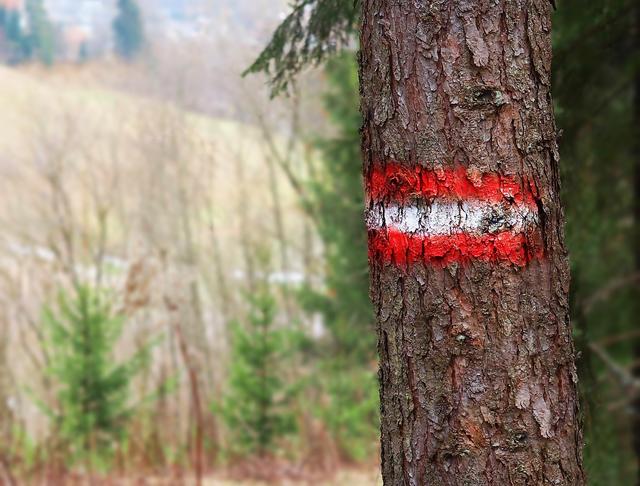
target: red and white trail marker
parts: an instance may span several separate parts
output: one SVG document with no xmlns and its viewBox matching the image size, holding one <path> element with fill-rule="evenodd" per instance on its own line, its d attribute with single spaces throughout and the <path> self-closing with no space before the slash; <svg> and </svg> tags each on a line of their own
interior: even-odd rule
<svg viewBox="0 0 640 486">
<path fill-rule="evenodd" d="M 380 259 L 402 265 L 419 262 L 441 265 L 472 260 L 507 262 L 523 267 L 532 260 L 542 256 L 543 250 L 535 186 L 526 179 L 492 173 L 482 173 L 462 168 L 428 170 L 420 166 L 409 167 L 390 162 L 383 166 L 376 166 L 369 175 L 367 182 L 369 205 L 367 213 L 370 258 Z"/>
</svg>

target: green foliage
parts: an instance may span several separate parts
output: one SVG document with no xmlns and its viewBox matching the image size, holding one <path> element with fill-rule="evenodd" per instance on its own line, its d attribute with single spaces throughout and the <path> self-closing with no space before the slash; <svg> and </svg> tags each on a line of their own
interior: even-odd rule
<svg viewBox="0 0 640 486">
<path fill-rule="evenodd" d="M 25 5 L 29 30 L 25 43 L 25 49 L 27 56 L 38 60 L 47 65 L 53 64 L 55 56 L 55 32 L 52 24 L 49 19 L 48 15 L 42 0 L 27 0 Z"/>
<path fill-rule="evenodd" d="M 358 109 L 358 79 L 354 53 L 347 51 L 328 57 L 352 39 L 358 16 L 358 3 L 350 0 L 316 1 L 298 0 L 292 11 L 275 33 L 270 43 L 247 72 L 263 71 L 269 75 L 273 95 L 287 89 L 288 82 L 306 65 L 328 60 L 325 66 L 328 88 L 324 96 L 324 105 L 335 129 L 335 135 L 318 140 L 316 146 L 322 152 L 323 165 L 319 175 L 308 185 L 308 211 L 314 215 L 317 230 L 323 243 L 325 259 L 325 287 L 321 292 L 307 287 L 300 294 L 300 300 L 305 310 L 322 313 L 331 338 L 328 346 L 321 349 L 320 368 L 315 378 L 323 396 L 322 405 L 315 411 L 327 426 L 345 459 L 362 460 L 369 456 L 377 441 L 379 426 L 379 400 L 376 374 L 371 369 L 376 350 L 373 312 L 368 293 L 367 234 L 363 219 L 364 199 L 359 134 L 361 119 Z"/>
<path fill-rule="evenodd" d="M 90 458 L 109 459 L 117 444 L 126 439 L 127 425 L 135 409 L 131 404 L 131 384 L 136 375 L 146 367 L 149 359 L 150 345 L 145 346 L 128 359 L 120 362 L 116 361 L 113 352 L 123 329 L 124 317 L 115 314 L 107 300 L 99 292 L 88 287 L 80 286 L 73 297 L 63 293 L 59 296 L 57 309 L 45 308 L 43 315 L 50 365 L 47 371 L 48 379 L 55 384 L 57 403 L 55 409 L 45 408 L 54 423 L 55 430 L 70 449 L 73 459 Z"/>
<path fill-rule="evenodd" d="M 20 12 L 14 9 L 8 9 L 0 6 L 0 28 L 12 52 L 10 62 L 16 63 L 35 58 L 47 65 L 51 65 L 54 61 L 55 55 L 55 33 L 54 28 L 49 19 L 42 0 L 27 0 L 25 6 L 28 30 L 23 31 Z"/>
<path fill-rule="evenodd" d="M 379 438 L 379 400 L 377 374 L 369 367 L 357 367 L 339 360 L 332 360 L 326 362 L 317 375 L 321 381 L 317 386 L 327 394 L 327 400 L 323 401 L 321 407 L 316 406 L 316 413 L 327 427 L 333 438 L 343 459 L 350 461 L 363 461 L 371 457 L 376 450 Z"/>
<path fill-rule="evenodd" d="M 301 295 L 302 304 L 310 311 L 321 312 L 332 340 L 322 356 L 317 376 L 318 387 L 325 395 L 317 413 L 326 425 L 344 459 L 357 461 L 366 459 L 375 449 L 379 432 L 379 400 L 376 374 L 372 370 L 376 349 L 373 311 L 368 294 L 367 232 L 363 220 L 364 193 L 362 184 L 359 133 L 361 119 L 358 109 L 358 80 L 356 63 L 352 52 L 344 52 L 329 59 L 325 67 L 328 89 L 324 96 L 324 105 L 335 130 L 335 134 L 317 141 L 316 145 L 321 152 L 324 163 L 317 177 L 308 187 L 310 209 L 315 216 L 316 226 L 324 247 L 325 263 L 325 289 L 321 292 L 306 288 Z"/>
<path fill-rule="evenodd" d="M 375 337 L 372 309 L 368 294 L 367 234 L 363 219 L 364 196 L 362 182 L 359 138 L 360 116 L 358 110 L 358 83 L 356 66 L 352 53 L 346 52 L 329 60 L 326 66 L 326 71 L 329 88 L 324 99 L 326 109 L 336 129 L 336 135 L 318 141 L 317 146 L 321 151 L 324 163 L 321 172 L 309 187 L 310 201 L 318 230 L 324 246 L 325 256 L 326 291 L 320 293 L 307 289 L 302 295 L 303 305 L 309 310 L 321 312 L 333 339 L 332 355 L 351 359 L 351 363 L 368 363 L 375 355 Z"/>
<path fill-rule="evenodd" d="M 28 37 L 23 31 L 21 24 L 21 18 L 20 14 L 17 10 L 0 7 L 0 33 L 3 34 L 5 41 L 10 49 L 11 55 L 9 62 L 14 63 L 23 61 L 27 55 L 28 47 Z"/>
<path fill-rule="evenodd" d="M 116 48 L 116 52 L 124 59 L 130 60 L 136 57 L 143 48 L 145 40 L 142 18 L 140 10 L 135 0 L 118 0 L 118 14 L 113 23 L 113 28 L 115 36 Z"/>
<path fill-rule="evenodd" d="M 252 295 L 248 296 L 249 312 L 245 323 L 233 323 L 232 328 L 232 352 L 229 376 L 229 389 L 222 401 L 216 408 L 231 434 L 230 454 L 243 455 L 257 454 L 263 456 L 273 452 L 278 440 L 295 431 L 296 426 L 290 405 L 297 387 L 286 384 L 286 376 L 288 360 L 296 348 L 295 344 L 298 334 L 290 329 L 277 328 L 275 322 L 276 310 L 276 302 L 266 284 L 262 283 L 260 288 Z"/>
<path fill-rule="evenodd" d="M 329 55 L 349 44 L 355 29 L 358 17 L 359 0 L 294 0 L 291 12 L 275 31 L 269 43 L 256 60 L 244 74 L 262 72 L 269 76 L 272 94 L 275 95 L 287 89 L 289 82 L 308 64 L 318 64 L 327 59 Z"/>
<path fill-rule="evenodd" d="M 6 39 L 11 42 L 20 42 L 22 35 L 22 29 L 20 23 L 20 15 L 18 11 L 11 9 L 8 10 L 4 7 L 0 6 L 0 27 Z"/>
<path fill-rule="evenodd" d="M 633 152 L 638 120 L 632 110 L 635 80 L 640 76 L 640 52 L 632 44 L 637 2 L 630 0 L 565 0 L 560 4 L 554 19 L 554 93 L 557 123 L 563 134 L 560 144 L 564 200 L 567 218 L 567 242 L 570 250 L 572 271 L 572 320 L 576 330 L 576 343 L 583 356 L 578 362 L 581 379 L 586 440 L 585 463 L 591 485 L 632 484 L 635 473 L 622 465 L 633 463 L 628 437 L 630 417 L 607 412 L 605 407 L 617 389 L 596 378 L 607 372 L 602 363 L 589 352 L 588 343 L 633 330 L 638 309 L 633 292 L 618 292 L 587 310 L 584 303 L 601 289 L 622 278 L 634 268 L 634 230 L 632 220 L 634 198 L 632 180 L 639 161 Z M 631 342 L 627 341 L 608 350 L 618 363 L 632 361 Z"/>
<path fill-rule="evenodd" d="M 12 427 L 10 443 L 10 447 L 7 451 L 0 448 L 0 453 L 5 453 L 7 457 L 19 458 L 19 463 L 15 465 L 19 472 L 23 472 L 31 470 L 36 466 L 39 461 L 42 462 L 43 456 L 46 456 L 37 440 L 30 436 L 23 424 L 19 424 Z"/>
</svg>

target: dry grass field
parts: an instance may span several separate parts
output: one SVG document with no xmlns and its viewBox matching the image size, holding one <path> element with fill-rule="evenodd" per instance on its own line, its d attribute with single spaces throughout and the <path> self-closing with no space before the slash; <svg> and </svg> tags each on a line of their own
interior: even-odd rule
<svg viewBox="0 0 640 486">
<path fill-rule="evenodd" d="M 216 118 L 181 108 L 178 102 L 114 87 L 136 73 L 128 68 L 108 65 L 12 69 L 0 66 L 0 224 L 0 337 L 6 345 L 0 351 L 11 366 L 0 371 L 0 393 L 7 382 L 7 403 L 24 438 L 20 448 L 35 457 L 40 453 L 30 447 L 50 434 L 50 422 L 39 403 L 55 404 L 55 390 L 48 386 L 42 370 L 46 367 L 46 347 L 40 327 L 43 307 L 78 280 L 111 289 L 116 307 L 131 316 L 115 351 L 117 358 L 130 356 L 149 336 L 159 337 L 150 371 L 136 380 L 134 402 L 171 375 L 178 384 L 162 405 L 164 426 L 160 433 L 165 457 L 178 457 L 192 425 L 190 383 L 185 371 L 185 358 L 177 348 L 173 335 L 176 325 L 184 326 L 188 357 L 207 371 L 201 385 L 208 390 L 220 389 L 225 383 L 229 320 L 243 314 L 242 308 L 249 266 L 262 243 L 287 234 L 286 272 L 275 255 L 270 276 L 275 283 L 300 280 L 319 260 L 317 246 L 288 176 L 273 163 L 287 152 L 301 150 L 267 119 L 263 127 L 234 118 Z M 238 111 L 268 119 L 275 114 L 250 96 L 237 97 Z M 141 421 L 129 447 L 141 451 L 154 431 Z M 207 391 L 201 407 L 209 414 L 213 394 Z M 285 115 L 279 125 L 290 123 Z M 291 165 L 292 174 L 302 168 Z"/>
</svg>

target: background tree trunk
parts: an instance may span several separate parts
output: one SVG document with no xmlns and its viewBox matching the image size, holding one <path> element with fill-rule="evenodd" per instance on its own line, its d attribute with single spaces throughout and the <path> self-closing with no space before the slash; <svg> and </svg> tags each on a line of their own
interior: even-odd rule
<svg viewBox="0 0 640 486">
<path fill-rule="evenodd" d="M 550 0 L 439 0 L 426 2 L 363 0 L 360 67 L 364 171 L 369 190 L 368 219 L 370 230 L 371 295 L 376 310 L 379 341 L 382 421 L 382 466 L 385 485 L 501 485 L 584 485 L 574 357 L 568 308 L 569 270 L 563 232 L 563 215 L 559 197 L 558 155 L 550 89 L 551 43 Z M 443 222 L 432 220 L 438 204 L 458 204 L 460 213 L 467 208 L 459 198 L 462 192 L 473 198 L 493 198 L 488 207 L 499 215 L 483 219 L 469 230 L 467 213 Z M 410 227 L 407 204 L 414 204 L 413 227 L 398 240 L 391 237 L 389 226 Z M 449 248 L 436 248 L 430 233 L 435 228 L 445 232 Z M 501 231 L 521 241 L 506 252 L 501 245 Z M 512 211 L 525 218 L 513 226 Z M 491 185 L 502 200 L 488 194 Z M 526 205 L 531 216 L 519 213 Z M 466 231 L 461 240 L 450 237 Z M 393 201 L 401 205 L 390 210 Z"/>
</svg>

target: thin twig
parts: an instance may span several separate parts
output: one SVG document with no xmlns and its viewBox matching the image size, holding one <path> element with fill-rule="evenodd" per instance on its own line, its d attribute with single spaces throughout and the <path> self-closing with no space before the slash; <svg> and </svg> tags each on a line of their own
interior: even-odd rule
<svg viewBox="0 0 640 486">
<path fill-rule="evenodd" d="M 625 390 L 637 393 L 640 389 L 640 379 L 633 376 L 634 375 L 620 365 L 605 351 L 603 347 L 596 343 L 590 343 L 589 347 L 601 360 L 603 362 L 610 373 L 619 383 Z"/>
<path fill-rule="evenodd" d="M 628 286 L 640 283 L 640 272 L 636 272 L 610 281 L 604 286 L 585 299 L 582 304 L 583 311 L 585 314 L 589 314 L 597 304 L 607 299 L 616 292 L 621 289 Z"/>
<path fill-rule="evenodd" d="M 607 337 L 599 340 L 597 344 L 603 347 L 607 347 L 620 342 L 627 341 L 634 338 L 640 337 L 640 329 L 631 331 L 612 336 Z"/>
</svg>

